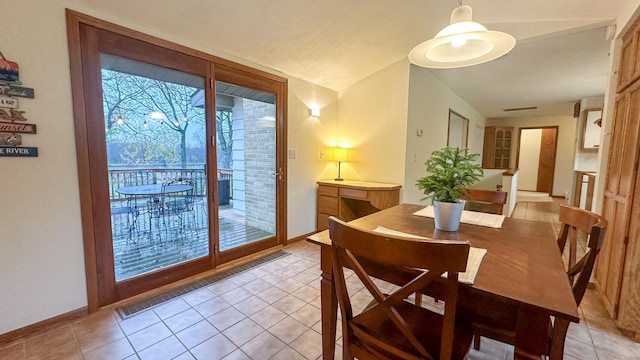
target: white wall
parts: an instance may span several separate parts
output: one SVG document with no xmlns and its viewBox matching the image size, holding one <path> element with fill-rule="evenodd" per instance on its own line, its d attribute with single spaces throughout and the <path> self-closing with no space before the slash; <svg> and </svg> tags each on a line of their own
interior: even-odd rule
<svg viewBox="0 0 640 360">
<path fill-rule="evenodd" d="M 553 187 L 553 196 L 565 196 L 565 191 L 571 193 L 573 185 L 573 169 L 575 153 L 576 119 L 569 115 L 564 116 L 558 116 L 515 118 L 493 119 L 487 119 L 487 126 L 514 126 L 514 135 L 512 141 L 512 157 L 516 158 L 518 137 L 520 127 L 532 127 L 559 126 L 558 133 L 557 149 L 555 171 Z M 523 181 L 522 172 L 519 178 L 519 182 Z"/>
<path fill-rule="evenodd" d="M 518 189 L 521 190 L 536 191 L 537 186 L 539 159 L 541 145 L 542 131 L 541 129 L 529 129 L 525 130 L 522 130 L 520 142 L 519 164 L 520 172 L 519 176 Z"/>
<path fill-rule="evenodd" d="M 9 59 L 19 63 L 22 86 L 35 88 L 35 99 L 20 99 L 19 103 L 30 123 L 37 124 L 38 133 L 34 135 L 23 135 L 23 146 L 38 146 L 39 158 L 18 158 L 0 157 L 0 197 L 5 205 L 0 221 L 0 333 L 5 333 L 86 306 L 87 304 L 77 169 L 65 13 L 66 7 L 216 55 L 215 51 L 203 48 L 184 39 L 176 39 L 166 34 L 154 33 L 131 24 L 122 18 L 105 17 L 70 0 L 29 1 L 9 1 L 1 5 L 4 16 L 3 24 L 5 31 L 0 32 L 1 51 Z M 315 228 L 315 183 L 318 179 L 330 177 L 333 173 L 319 157 L 317 151 L 322 143 L 336 135 L 338 93 L 300 80 L 290 78 L 288 115 L 289 125 L 289 148 L 297 149 L 297 158 L 289 160 L 288 187 L 288 238 L 312 232 Z M 321 117 L 311 120 L 307 107 L 313 101 L 322 107 Z M 239 62 L 265 70 L 264 68 L 246 61 Z"/>
<path fill-rule="evenodd" d="M 469 129 L 476 129 L 476 125 L 485 126 L 485 118 L 461 98 L 453 92 L 432 74 L 431 70 L 411 65 L 410 70 L 408 115 L 406 135 L 406 151 L 404 180 L 403 187 L 403 202 L 414 203 L 420 203 L 424 195 L 415 185 L 417 179 L 427 175 L 424 164 L 432 152 L 446 146 L 447 140 L 449 111 L 450 109 L 464 117 L 469 119 Z M 470 134 L 468 140 L 470 149 L 482 149 L 481 145 L 475 144 L 480 140 L 474 134 Z M 418 128 L 422 130 L 422 136 L 417 135 Z"/>
<path fill-rule="evenodd" d="M 289 239 L 315 231 L 316 227 L 316 182 L 321 179 L 335 178 L 334 165 L 327 161 L 320 159 L 320 151 L 336 138 L 337 134 L 338 101 L 338 93 L 334 91 L 294 78 L 289 78 L 288 119 L 288 149 L 296 149 L 296 159 L 288 159 L 288 200 L 287 204 L 288 212 L 288 235 Z M 310 116 L 309 106 L 316 105 L 320 108 L 320 116 L 316 118 Z"/>
<path fill-rule="evenodd" d="M 351 86 L 339 93 L 339 121 L 336 142 L 353 148 L 350 154 L 350 161 L 342 164 L 341 174 L 343 178 L 348 179 L 402 184 L 404 177 L 405 141 L 407 112 L 409 75 L 409 62 L 403 59 Z M 329 178 L 336 177 L 333 172 Z"/>
<path fill-rule="evenodd" d="M 2 3 L 4 31 L 0 31 L 0 42 L 4 56 L 19 63 L 21 85 L 35 89 L 35 99 L 19 99 L 20 108 L 25 111 L 30 123 L 36 124 L 38 133 L 34 135 L 23 135 L 23 146 L 38 146 L 39 158 L 0 158 L 0 194 L 5 210 L 0 218 L 0 322 L 0 334 L 87 305 L 75 147 L 65 15 L 62 1 L 41 2 L 31 1 Z"/>
</svg>

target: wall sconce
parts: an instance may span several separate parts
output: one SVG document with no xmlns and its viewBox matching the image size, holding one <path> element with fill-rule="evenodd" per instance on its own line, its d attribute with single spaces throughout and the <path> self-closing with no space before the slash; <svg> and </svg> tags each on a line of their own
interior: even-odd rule
<svg viewBox="0 0 640 360">
<path fill-rule="evenodd" d="M 319 117 L 320 115 L 320 109 L 317 107 L 314 106 L 309 108 L 311 116 L 314 117 Z"/>
<path fill-rule="evenodd" d="M 347 148 L 342 148 L 338 147 L 333 149 L 331 159 L 338 162 L 338 174 L 337 178 L 333 179 L 336 181 L 342 181 L 345 179 L 341 178 L 340 172 L 341 168 L 341 162 L 345 162 L 348 161 L 349 153 L 349 149 Z"/>
</svg>

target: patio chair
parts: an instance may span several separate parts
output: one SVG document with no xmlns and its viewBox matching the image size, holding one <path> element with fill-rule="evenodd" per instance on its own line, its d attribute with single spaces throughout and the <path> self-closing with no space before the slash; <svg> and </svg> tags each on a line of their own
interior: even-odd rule
<svg viewBox="0 0 640 360">
<path fill-rule="evenodd" d="M 185 225 L 185 216 L 190 216 L 192 221 L 191 225 L 195 226 L 194 196 L 195 182 L 187 178 L 177 178 L 179 179 L 170 180 L 163 182 L 161 192 L 157 198 L 153 198 L 150 204 L 150 210 L 149 215 L 151 219 L 158 218 L 158 223 L 162 222 L 163 229 L 168 241 L 171 231 L 177 229 L 184 235 Z M 178 226 L 172 226 L 172 216 L 178 221 Z M 149 221 L 150 234 L 153 234 L 151 229 L 153 221 Z"/>
<path fill-rule="evenodd" d="M 115 229 L 122 218 L 125 214 L 126 223 L 126 227 L 128 230 L 128 235 L 126 243 L 127 247 L 133 239 L 132 239 L 135 229 L 136 231 L 137 218 L 139 214 L 135 208 L 131 206 L 110 206 L 110 212 L 112 219 L 112 232 L 114 235 L 118 233 Z"/>
</svg>

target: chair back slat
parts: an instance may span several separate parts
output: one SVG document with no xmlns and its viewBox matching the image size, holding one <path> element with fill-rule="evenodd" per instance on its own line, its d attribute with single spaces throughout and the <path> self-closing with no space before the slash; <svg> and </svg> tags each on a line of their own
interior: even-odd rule
<svg viewBox="0 0 640 360">
<path fill-rule="evenodd" d="M 422 240 L 382 234 L 354 227 L 333 217 L 329 217 L 329 229 L 331 238 L 335 286 L 343 320 L 343 335 L 347 352 L 353 338 L 358 338 L 358 350 L 366 349 L 368 356 L 389 358 L 382 353 L 391 354 L 399 358 L 431 359 L 451 359 L 454 344 L 455 314 L 458 282 L 458 273 L 465 270 L 470 244 L 464 241 L 426 239 Z M 410 304 L 404 300 L 412 294 L 420 291 L 433 282 L 440 279 L 444 272 L 449 272 L 445 280 L 444 315 L 440 330 L 439 352 L 434 355 L 425 346 L 419 330 L 403 312 Z M 366 312 L 379 316 L 383 315 L 394 324 L 398 331 L 414 350 L 410 353 L 405 349 L 391 345 L 388 339 L 379 339 L 351 321 Z M 344 271 L 344 267 L 351 268 L 374 299 L 370 305 L 359 315 L 354 316 Z M 406 278 L 406 282 L 391 294 L 385 294 L 372 278 L 372 274 L 381 268 L 402 273 L 399 278 Z M 432 324 L 424 324 L 420 326 L 436 326 Z"/>
</svg>

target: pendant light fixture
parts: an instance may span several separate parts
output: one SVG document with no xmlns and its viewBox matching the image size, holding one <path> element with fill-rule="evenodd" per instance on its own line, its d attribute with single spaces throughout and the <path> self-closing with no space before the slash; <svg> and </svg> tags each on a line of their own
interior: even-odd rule
<svg viewBox="0 0 640 360">
<path fill-rule="evenodd" d="M 441 30 L 433 39 L 423 42 L 412 49 L 409 55 L 409 60 L 414 64 L 422 67 L 435 68 L 456 68 L 479 64 L 493 60 L 509 52 L 515 45 L 515 38 L 507 33 L 487 30 L 483 25 L 472 21 L 472 10 L 470 6 L 464 5 L 459 1 L 460 6 L 452 11 L 450 21 L 450 25 Z"/>
</svg>

